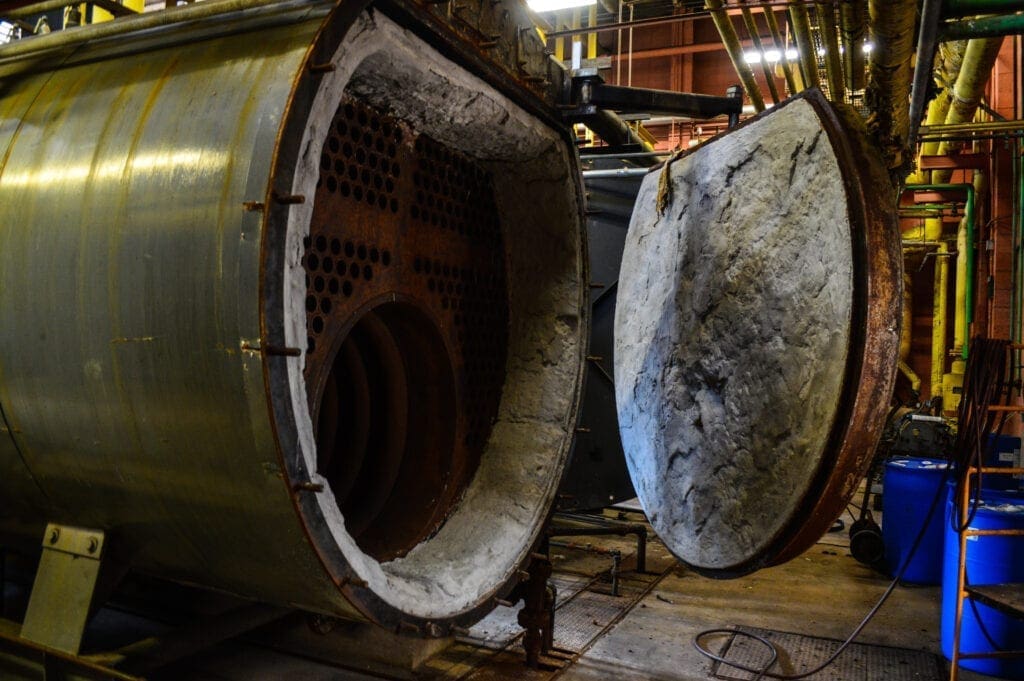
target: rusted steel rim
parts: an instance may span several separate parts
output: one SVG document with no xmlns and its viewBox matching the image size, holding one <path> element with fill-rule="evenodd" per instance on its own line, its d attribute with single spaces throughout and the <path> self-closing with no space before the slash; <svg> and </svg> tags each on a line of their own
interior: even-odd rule
<svg viewBox="0 0 1024 681">
<path fill-rule="evenodd" d="M 349 548 L 336 540 L 337 523 L 324 515 L 324 497 L 304 492 L 302 481 L 325 474 L 344 517 L 346 529 L 366 556 L 382 565 L 434 537 L 449 510 L 457 507 L 487 442 L 505 381 L 509 301 L 500 228 L 489 216 L 496 205 L 470 216 L 444 184 L 463 189 L 475 181 L 483 188 L 493 181 L 482 166 L 372 106 L 348 90 L 326 137 L 316 196 L 291 196 L 292 183 L 306 160 L 298 158 L 320 83 L 352 25 L 370 2 L 339 3 L 318 36 L 297 80 L 279 138 L 275 170 L 266 199 L 262 289 L 267 294 L 261 319 L 267 341 L 283 345 L 288 321 L 280 318 L 287 254 L 277 245 L 288 242 L 289 207 L 312 203 L 310 229 L 302 264 L 308 277 L 306 379 L 311 414 L 317 414 L 316 434 L 334 449 L 311 470 L 302 456 L 285 455 L 285 448 L 299 442 L 300 430 L 290 405 L 291 380 L 282 358 L 265 355 L 276 439 L 284 444 L 279 453 L 302 525 L 325 568 L 348 601 L 365 617 L 393 629 L 439 636 L 482 617 L 516 582 L 514 569 L 457 613 L 429 619 L 402 611 L 359 575 L 368 566 L 349 562 Z M 489 78 L 494 70 L 452 36 L 443 36 L 423 26 L 407 25 L 409 7 L 375 5 L 373 10 L 405 27 L 553 131 L 571 149 L 570 136 L 535 95 L 517 85 Z M 338 254 L 331 241 L 334 220 L 343 221 L 355 234 Z M 430 245 L 411 226 L 449 231 Z M 364 138 L 355 139 L 345 106 L 351 105 Z M 378 418 L 386 414 L 403 422 L 396 433 Z M 486 204 L 486 196 L 476 190 L 467 193 L 476 204 Z M 403 131 L 390 145 L 383 129 Z M 335 209 L 318 214 L 330 194 Z M 330 272 L 324 266 L 323 254 L 330 253 Z M 327 236 L 326 252 L 315 238 Z M 381 133 L 385 138 L 383 152 L 377 145 Z M 361 401 L 366 412 L 350 409 Z M 349 272 L 338 273 L 341 260 Z"/>
</svg>

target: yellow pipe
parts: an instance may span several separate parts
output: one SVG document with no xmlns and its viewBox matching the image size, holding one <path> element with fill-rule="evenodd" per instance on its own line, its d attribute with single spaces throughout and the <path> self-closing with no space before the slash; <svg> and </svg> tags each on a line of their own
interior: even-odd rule
<svg viewBox="0 0 1024 681">
<path fill-rule="evenodd" d="M 930 102 L 927 109 L 924 125 L 939 125 L 944 123 L 952 101 L 952 88 L 960 71 L 964 53 L 966 49 L 967 41 L 954 41 L 947 43 L 940 43 L 936 60 L 935 80 L 938 90 L 937 94 Z M 920 156 L 932 156 L 938 153 L 939 141 L 929 141 L 922 143 L 917 165 L 919 169 L 908 179 L 907 184 L 930 184 L 932 172 L 920 170 Z"/>
<path fill-rule="evenodd" d="M 965 51 L 962 65 L 954 86 L 951 104 L 945 120 L 945 124 L 960 124 L 973 120 L 1002 44 L 1003 37 L 970 40 Z M 932 184 L 947 183 L 952 174 L 951 168 L 932 172 Z M 937 154 L 944 155 L 959 148 L 959 143 L 944 141 L 938 147 Z"/>
<path fill-rule="evenodd" d="M 903 374 L 907 377 L 911 384 L 911 387 L 915 394 L 919 394 L 921 387 L 921 379 L 905 361 L 901 359 L 898 363 L 898 367 Z"/>
<path fill-rule="evenodd" d="M 779 52 L 780 56 L 779 64 L 791 94 L 795 94 L 803 89 L 802 84 L 797 81 L 791 68 L 786 54 L 787 50 L 786 44 L 782 37 L 777 20 L 771 7 L 764 8 L 764 14 L 768 28 L 776 48 Z"/>
<path fill-rule="evenodd" d="M 777 104 L 781 100 L 778 93 L 773 70 L 767 59 L 764 58 L 764 50 L 760 38 L 759 30 L 752 13 L 749 8 L 744 7 L 741 11 L 742 17 L 755 51 L 762 57 L 760 61 L 764 75 L 766 84 L 771 95 L 773 104 Z"/>
<path fill-rule="evenodd" d="M 741 43 L 734 27 L 726 11 L 722 0 L 705 0 L 705 6 L 710 12 L 714 22 L 736 72 L 756 112 L 764 111 L 765 105 L 760 89 L 756 81 L 752 70 L 745 60 Z"/>
<path fill-rule="evenodd" d="M 933 301 L 933 315 L 931 365 L 931 377 L 930 394 L 932 398 L 942 395 L 943 377 L 945 373 L 947 309 L 948 301 L 948 247 L 945 242 L 941 242 L 936 251 Z"/>
<path fill-rule="evenodd" d="M 816 5 L 819 29 L 826 52 L 825 56 L 827 81 L 829 89 L 829 96 L 832 101 L 842 103 L 845 99 L 845 91 L 842 67 L 834 7 L 833 3 L 818 1 Z"/>
<path fill-rule="evenodd" d="M 844 46 L 843 59 L 843 68 L 846 80 L 846 85 L 849 90 L 858 90 L 863 89 L 865 82 L 865 56 L 863 48 L 864 43 L 865 25 L 864 18 L 865 0 L 843 0 L 840 4 L 840 21 L 842 41 Z"/>
<path fill-rule="evenodd" d="M 94 24 L 107 22 L 113 20 L 113 15 L 105 10 L 94 6 L 92 10 L 92 16 L 89 22 Z M 136 12 L 140 12 L 144 11 L 145 0 L 121 0 L 120 4 L 127 8 Z M 86 16 L 86 5 L 82 4 L 82 17 Z"/>
<path fill-rule="evenodd" d="M 817 63 L 817 58 L 810 32 L 810 25 L 808 12 L 806 7 L 798 3 L 790 6 L 789 11 L 795 37 L 798 45 L 800 70 L 805 87 L 820 87 Z"/>
<path fill-rule="evenodd" d="M 596 60 L 598 55 L 598 36 L 596 32 L 588 33 L 587 55 L 587 59 L 592 60 Z M 593 28 L 597 26 L 597 5 L 590 6 L 588 18 L 588 27 Z"/>
<path fill-rule="evenodd" d="M 902 232 L 902 239 L 905 243 L 909 241 L 932 242 L 939 241 L 942 235 L 942 221 L 938 218 L 928 218 L 924 220 L 924 224 Z"/>
<path fill-rule="evenodd" d="M 960 257 L 968 252 L 967 237 L 967 221 L 965 217 L 960 220 L 957 232 L 957 251 L 954 316 L 954 337 L 953 346 L 955 354 L 961 353 L 966 339 L 966 326 L 965 322 L 967 302 L 966 293 L 967 285 L 967 257 Z"/>
</svg>

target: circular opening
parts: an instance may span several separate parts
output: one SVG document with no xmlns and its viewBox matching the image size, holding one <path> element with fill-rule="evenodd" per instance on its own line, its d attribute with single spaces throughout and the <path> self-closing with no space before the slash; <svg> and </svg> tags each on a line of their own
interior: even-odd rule
<svg viewBox="0 0 1024 681">
<path fill-rule="evenodd" d="M 380 561 L 405 554 L 441 525 L 463 490 L 450 488 L 457 412 L 454 370 L 440 330 L 427 314 L 409 303 L 389 301 L 362 314 L 340 342 L 318 394 L 313 399 L 319 473 L 329 482 L 350 533 L 364 551 Z"/>
</svg>

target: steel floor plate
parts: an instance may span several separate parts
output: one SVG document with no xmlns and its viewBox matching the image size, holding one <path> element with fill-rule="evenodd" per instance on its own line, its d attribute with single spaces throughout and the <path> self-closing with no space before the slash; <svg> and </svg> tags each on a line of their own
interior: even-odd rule
<svg viewBox="0 0 1024 681">
<path fill-rule="evenodd" d="M 945 678 L 944 664 L 937 655 L 922 651 L 857 643 L 853 643 L 834 663 L 820 672 L 808 677 L 808 681 L 941 681 Z M 778 651 L 778 660 L 770 671 L 775 673 L 792 674 L 804 673 L 825 661 L 841 643 L 835 640 L 751 627 L 734 627 L 737 631 L 758 635 L 773 643 Z M 770 658 L 770 654 L 761 642 L 751 638 L 734 634 L 727 639 L 720 654 L 724 659 L 759 670 Z M 716 661 L 712 667 L 713 677 L 729 681 L 753 681 L 758 675 L 733 668 Z"/>
</svg>

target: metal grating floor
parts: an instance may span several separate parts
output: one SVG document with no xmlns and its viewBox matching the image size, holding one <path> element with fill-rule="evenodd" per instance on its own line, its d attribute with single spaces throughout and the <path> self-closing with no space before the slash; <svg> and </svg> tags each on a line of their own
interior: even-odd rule
<svg viewBox="0 0 1024 681">
<path fill-rule="evenodd" d="M 818 673 L 806 678 L 810 681 L 942 681 L 945 677 L 944 665 L 938 656 L 922 651 L 854 643 L 832 665 Z M 733 627 L 738 631 L 758 635 L 772 642 L 778 650 L 778 659 L 771 672 L 787 674 L 800 674 L 812 669 L 826 660 L 841 643 L 835 640 L 751 627 Z M 771 656 L 762 643 L 749 637 L 732 635 L 727 640 L 720 655 L 726 659 L 759 670 Z M 752 681 L 759 676 L 715 662 L 712 667 L 713 677 L 729 681 Z"/>
</svg>

